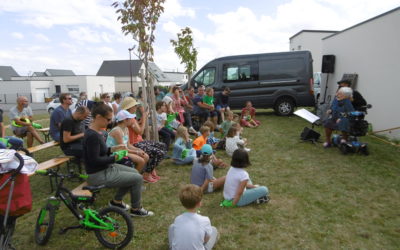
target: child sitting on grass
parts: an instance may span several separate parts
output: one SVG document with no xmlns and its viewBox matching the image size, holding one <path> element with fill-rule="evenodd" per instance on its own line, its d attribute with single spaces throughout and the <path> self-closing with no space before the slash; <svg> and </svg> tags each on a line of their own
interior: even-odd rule
<svg viewBox="0 0 400 250">
<path fill-rule="evenodd" d="M 180 190 L 179 197 L 182 204 L 188 211 L 176 217 L 173 224 L 170 225 L 168 233 L 169 243 L 169 247 L 174 250 L 179 249 L 189 250 L 206 249 L 213 249 L 218 237 L 218 232 L 215 227 L 211 226 L 210 219 L 197 213 L 197 209 L 202 205 L 202 199 L 203 193 L 200 187 L 190 184 L 191 185 L 186 185 Z"/>
<path fill-rule="evenodd" d="M 241 120 L 240 122 L 242 126 L 247 127 L 257 127 L 261 124 L 260 121 L 259 121 L 255 119 L 256 113 L 256 111 L 254 107 L 252 107 L 252 105 L 251 101 L 247 101 L 246 104 L 246 106 L 242 109 L 241 116 Z M 250 120 L 251 122 L 248 121 L 250 115 Z M 257 124 L 255 125 L 252 124 Z"/>
<path fill-rule="evenodd" d="M 192 142 L 189 136 L 188 129 L 182 125 L 177 129 L 177 131 L 176 140 L 173 147 L 173 155 L 172 157 L 175 164 L 180 165 L 188 164 L 193 162 L 193 161 L 196 157 L 196 151 L 192 146 Z"/>
<path fill-rule="evenodd" d="M 239 148 L 243 148 L 244 149 L 248 152 L 251 150 L 247 148 L 245 148 L 246 143 L 247 145 L 247 141 L 245 138 L 241 139 L 240 136 L 241 127 L 238 123 L 237 126 L 235 123 L 235 126 L 231 126 L 231 128 L 230 128 L 226 138 L 225 145 L 226 153 L 230 156 L 232 156 L 233 152 Z"/>
<path fill-rule="evenodd" d="M 244 206 L 253 203 L 259 204 L 263 203 L 267 203 L 269 200 L 269 191 L 267 187 L 257 185 L 253 185 L 247 172 L 244 168 L 251 166 L 248 153 L 243 149 L 237 149 L 233 154 L 230 168 L 228 171 L 225 182 L 223 192 L 224 200 L 220 205 L 224 207 L 229 207 Z"/>
<path fill-rule="evenodd" d="M 210 134 L 210 128 L 206 126 L 202 126 L 200 129 L 201 136 L 197 137 L 193 142 L 193 147 L 196 151 L 197 157 L 200 157 L 201 153 L 201 149 L 203 145 L 207 144 L 207 140 Z M 212 155 L 212 165 L 215 167 L 219 167 L 224 168 L 227 166 L 223 161 L 219 159 L 214 155 Z"/>
<path fill-rule="evenodd" d="M 212 193 L 213 191 L 222 187 L 225 181 L 225 176 L 221 177 L 217 179 L 213 176 L 213 167 L 211 164 L 211 158 L 213 153 L 213 149 L 209 144 L 205 144 L 201 149 L 201 155 L 199 159 L 194 160 L 191 174 L 191 183 L 201 187 L 204 193 Z"/>
<path fill-rule="evenodd" d="M 212 149 L 216 149 L 217 146 L 220 140 L 220 139 L 215 137 L 214 134 L 215 126 L 214 128 L 214 123 L 210 121 L 206 121 L 203 125 L 204 126 L 206 126 L 210 128 L 210 135 L 209 135 L 207 140 L 207 144 L 209 144 L 214 148 Z"/>
<path fill-rule="evenodd" d="M 220 131 L 223 135 L 223 137 L 224 139 L 227 135 L 230 128 L 234 122 L 233 119 L 234 118 L 234 114 L 231 110 L 225 112 L 225 118 L 224 122 L 221 123 L 220 127 Z"/>
</svg>

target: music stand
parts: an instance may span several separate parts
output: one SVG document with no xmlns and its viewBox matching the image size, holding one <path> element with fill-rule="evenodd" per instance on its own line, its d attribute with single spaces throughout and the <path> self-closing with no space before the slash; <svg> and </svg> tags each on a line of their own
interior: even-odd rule
<svg viewBox="0 0 400 250">
<path fill-rule="evenodd" d="M 296 115 L 306 120 L 311 123 L 312 127 L 310 130 L 308 127 L 306 127 L 304 128 L 302 133 L 301 134 L 301 139 L 304 141 L 310 141 L 315 144 L 318 140 L 320 136 L 320 135 L 318 132 L 314 131 L 314 125 L 316 125 L 316 121 L 320 120 L 320 117 L 317 116 L 305 109 L 300 109 L 293 113 Z"/>
</svg>

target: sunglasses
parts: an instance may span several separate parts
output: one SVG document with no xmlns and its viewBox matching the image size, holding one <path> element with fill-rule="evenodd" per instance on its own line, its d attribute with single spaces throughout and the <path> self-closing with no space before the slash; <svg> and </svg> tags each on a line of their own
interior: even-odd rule
<svg viewBox="0 0 400 250">
<path fill-rule="evenodd" d="M 71 96 L 70 98 L 65 98 L 65 100 L 72 100 Z"/>
<path fill-rule="evenodd" d="M 110 98 L 110 96 L 106 96 L 106 98 Z"/>
</svg>

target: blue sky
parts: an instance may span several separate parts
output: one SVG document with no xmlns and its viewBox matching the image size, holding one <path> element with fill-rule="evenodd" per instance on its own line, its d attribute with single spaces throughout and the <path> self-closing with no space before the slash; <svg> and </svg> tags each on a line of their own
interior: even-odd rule
<svg viewBox="0 0 400 250">
<path fill-rule="evenodd" d="M 182 28 L 189 26 L 194 32 L 194 43 L 199 52 L 198 69 L 207 62 L 217 57 L 237 54 L 285 51 L 289 50 L 289 37 L 303 29 L 341 30 L 400 6 L 400 0 L 265 0 L 201 0 L 166 0 L 165 9 L 157 26 L 154 61 L 164 70 L 184 70 L 169 41 L 176 38 L 176 34 Z M 43 71 L 47 68 L 70 69 L 79 74 L 96 74 L 103 60 L 120 60 L 129 58 L 128 50 L 133 44 L 133 40 L 122 35 L 115 11 L 110 5 L 114 1 L 102 0 L 0 0 L 0 28 L 2 36 L 0 40 L 0 65 L 13 66 L 21 76 L 36 71 Z"/>
</svg>

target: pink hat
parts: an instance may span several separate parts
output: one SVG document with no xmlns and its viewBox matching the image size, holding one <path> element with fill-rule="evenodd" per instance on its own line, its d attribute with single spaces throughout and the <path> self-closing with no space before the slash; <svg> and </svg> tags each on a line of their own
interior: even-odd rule
<svg viewBox="0 0 400 250">
<path fill-rule="evenodd" d="M 118 112 L 116 116 L 116 121 L 119 122 L 124 120 L 127 119 L 135 118 L 137 116 L 134 114 L 132 114 L 125 110 L 122 110 Z"/>
</svg>

